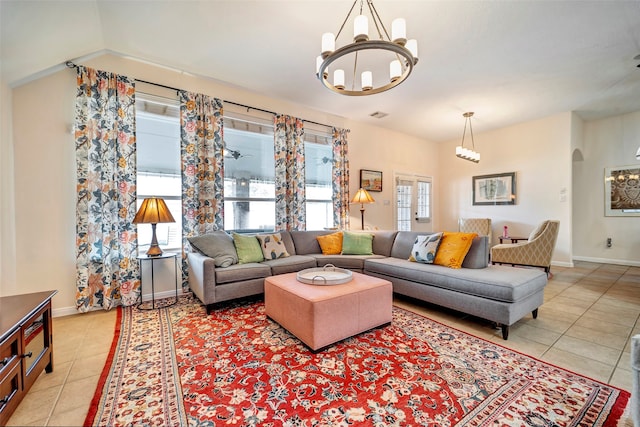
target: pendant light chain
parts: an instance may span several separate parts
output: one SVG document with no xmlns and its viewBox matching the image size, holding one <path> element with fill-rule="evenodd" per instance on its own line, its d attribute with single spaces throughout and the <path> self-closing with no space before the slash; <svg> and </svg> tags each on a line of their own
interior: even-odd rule
<svg viewBox="0 0 640 427">
<path fill-rule="evenodd" d="M 472 129 L 471 116 L 468 117 L 470 131 L 472 142 L 472 148 L 475 152 L 475 146 L 473 133 Z"/>
<path fill-rule="evenodd" d="M 379 22 L 388 40 L 390 41 L 391 39 L 378 13 L 376 9 L 371 0 L 367 1 L 373 20 L 374 24 L 378 33 L 380 39 L 383 40 L 383 37 L 378 26 L 378 22 Z"/>
<path fill-rule="evenodd" d="M 457 157 L 477 163 L 480 161 L 480 154 L 475 149 L 475 144 L 472 127 L 471 118 L 474 114 L 473 112 L 467 112 L 462 115 L 465 117 L 465 122 L 461 144 L 456 147 L 456 155 Z M 472 149 L 464 148 L 464 142 L 466 133 L 467 121 L 469 125 L 472 142 Z"/>
<path fill-rule="evenodd" d="M 354 2 L 351 7 L 348 14 L 347 15 L 335 37 L 336 42 L 337 40 L 345 26 L 347 21 L 353 10 L 357 2 L 357 0 L 354 0 Z"/>
</svg>

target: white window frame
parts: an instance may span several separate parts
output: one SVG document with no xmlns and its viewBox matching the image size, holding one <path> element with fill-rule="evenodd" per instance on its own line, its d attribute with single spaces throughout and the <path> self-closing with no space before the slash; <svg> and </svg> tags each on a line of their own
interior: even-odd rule
<svg viewBox="0 0 640 427">
<path fill-rule="evenodd" d="M 394 173 L 394 221 L 396 230 L 406 230 L 406 225 L 409 224 L 409 230 L 414 231 L 414 225 L 432 223 L 433 217 L 433 178 L 424 175 L 414 174 Z M 402 200 L 402 195 L 398 195 L 398 187 L 401 185 L 407 187 L 410 199 L 407 206 L 407 200 Z M 419 187 L 426 186 L 426 192 Z M 405 206 L 399 206 L 402 202 Z M 399 209 L 404 209 L 403 213 Z"/>
<path fill-rule="evenodd" d="M 136 203 L 138 209 L 146 197 L 162 197 L 166 202 L 177 201 L 181 201 L 181 193 L 162 192 L 167 186 L 157 186 L 158 190 L 149 194 L 140 189 L 145 187 L 139 184 L 140 177 L 147 176 L 152 180 L 154 176 L 174 180 L 181 181 L 181 174 L 162 171 L 143 170 L 138 167 L 136 173 L 137 186 Z M 175 209 L 172 213 L 176 223 L 161 223 L 157 225 L 157 232 L 159 244 L 162 250 L 173 252 L 181 251 L 182 245 L 182 209 L 181 206 L 178 213 Z M 136 102 L 142 101 L 179 110 L 179 102 L 177 98 L 136 91 Z M 158 112 L 150 113 L 136 110 L 136 120 L 138 122 L 148 115 L 147 120 L 175 121 L 177 132 L 175 136 L 179 139 L 180 118 Z M 145 252 L 150 243 L 151 237 L 150 226 L 145 224 L 138 225 L 139 242 L 138 249 L 140 253 Z M 139 147 L 141 134 L 137 131 L 137 143 Z M 179 141 L 176 157 L 180 159 Z M 149 236 L 148 240 L 140 239 L 140 235 Z M 150 227 L 143 230 L 139 227 Z M 163 238 L 166 232 L 167 238 Z M 160 107 L 160 111 L 165 109 Z"/>
</svg>

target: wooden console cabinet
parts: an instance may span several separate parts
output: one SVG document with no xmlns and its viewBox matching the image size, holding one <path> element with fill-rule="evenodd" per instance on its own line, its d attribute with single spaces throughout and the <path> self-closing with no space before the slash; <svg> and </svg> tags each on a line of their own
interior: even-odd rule
<svg viewBox="0 0 640 427">
<path fill-rule="evenodd" d="M 43 369 L 48 373 L 53 371 L 53 341 L 51 311 L 51 299 L 58 291 L 45 291 L 29 294 L 0 297 L 0 426 L 4 426 L 24 396 L 33 384 Z"/>
</svg>

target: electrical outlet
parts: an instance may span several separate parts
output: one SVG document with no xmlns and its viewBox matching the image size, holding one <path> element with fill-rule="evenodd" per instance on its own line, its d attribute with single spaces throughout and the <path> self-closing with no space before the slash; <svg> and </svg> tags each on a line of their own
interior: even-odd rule
<svg viewBox="0 0 640 427">
<path fill-rule="evenodd" d="M 612 238 L 608 237 L 606 243 L 607 248 L 611 248 L 612 246 Z"/>
</svg>

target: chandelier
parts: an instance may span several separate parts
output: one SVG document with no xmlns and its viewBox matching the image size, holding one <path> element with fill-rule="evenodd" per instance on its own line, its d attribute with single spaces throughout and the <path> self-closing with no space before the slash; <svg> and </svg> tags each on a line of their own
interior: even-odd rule
<svg viewBox="0 0 640 427">
<path fill-rule="evenodd" d="M 322 54 L 316 58 L 316 75 L 325 86 L 336 93 L 351 96 L 373 95 L 390 89 L 405 81 L 418 61 L 417 42 L 415 39 L 406 40 L 406 21 L 402 18 L 398 18 L 393 21 L 391 27 L 392 33 L 391 38 L 371 0 L 365 0 L 379 39 L 368 39 L 369 19 L 364 13 L 364 0 L 360 0 L 359 15 L 353 20 L 353 42 L 336 49 L 336 43 L 355 7 L 358 0 L 355 0 L 337 34 L 327 33 L 322 34 Z M 332 63 L 336 68 L 333 73 L 333 79 L 329 80 L 329 67 Z M 346 76 L 345 69 L 352 66 L 353 70 Z M 388 68 L 389 79 L 380 76 L 385 75 Z M 350 80 L 345 82 L 345 76 Z M 374 80 L 374 70 L 376 75 Z"/>
<path fill-rule="evenodd" d="M 463 133 L 461 145 L 456 147 L 456 155 L 457 157 L 477 163 L 480 161 L 480 153 L 475 151 L 475 145 L 474 141 L 472 128 L 471 123 L 471 117 L 475 114 L 472 112 L 467 112 L 462 115 L 465 117 L 465 125 Z M 470 130 L 472 143 L 472 149 L 464 148 L 464 140 L 466 132 L 467 122 L 468 122 Z"/>
</svg>

